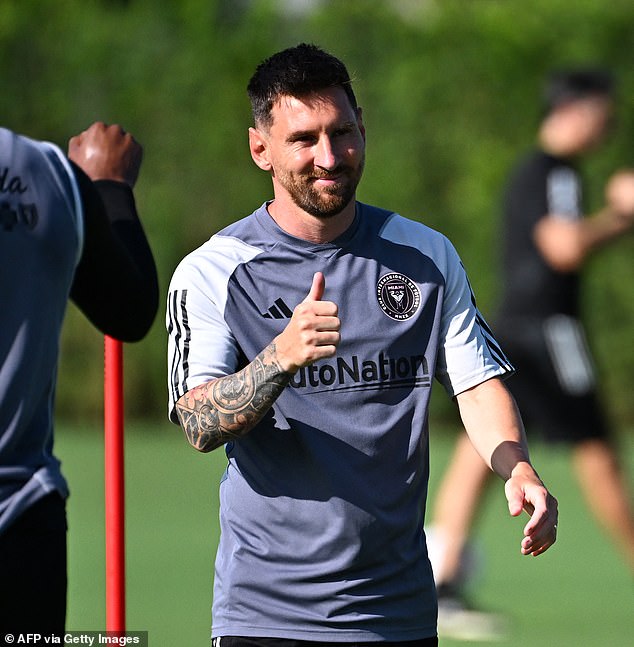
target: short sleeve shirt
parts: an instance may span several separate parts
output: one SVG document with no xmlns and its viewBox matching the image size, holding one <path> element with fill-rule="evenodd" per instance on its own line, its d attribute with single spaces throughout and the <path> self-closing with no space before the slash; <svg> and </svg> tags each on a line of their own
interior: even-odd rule
<svg viewBox="0 0 634 647">
<path fill-rule="evenodd" d="M 174 403 L 192 387 L 234 372 L 255 358 L 288 323 L 294 308 L 307 296 L 315 271 L 325 274 L 325 299 L 338 303 L 342 339 L 335 356 L 299 370 L 264 419 L 244 439 L 225 445 L 229 464 L 220 486 L 221 537 L 216 560 L 212 635 L 271 636 L 316 641 L 409 640 L 436 635 L 436 600 L 423 529 L 428 477 L 428 406 L 434 377 L 452 396 L 492 377 L 508 374 L 512 370 L 478 311 L 463 267 L 453 245 L 438 232 L 388 211 L 358 203 L 355 222 L 344 235 L 328 244 L 316 244 L 295 238 L 277 227 L 264 205 L 248 217 L 224 229 L 182 261 L 171 280 L 168 305 L 170 418 L 175 421 Z"/>
<path fill-rule="evenodd" d="M 571 221 L 581 219 L 583 212 L 581 182 L 578 172 L 568 160 L 552 156 L 541 151 L 534 151 L 522 159 L 509 178 L 504 197 L 503 244 L 503 292 L 501 302 L 501 318 L 536 317 L 547 317 L 556 313 L 579 316 L 579 276 L 577 272 L 557 272 L 546 263 L 534 240 L 534 229 L 539 220 L 548 215 Z"/>
</svg>

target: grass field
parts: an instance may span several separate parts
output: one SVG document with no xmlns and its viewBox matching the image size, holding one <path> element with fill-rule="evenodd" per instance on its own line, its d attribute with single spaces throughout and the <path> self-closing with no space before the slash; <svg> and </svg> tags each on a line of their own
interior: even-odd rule
<svg viewBox="0 0 634 647">
<path fill-rule="evenodd" d="M 561 502 L 558 545 L 539 559 L 522 557 L 519 552 L 522 522 L 508 517 L 501 486 L 490 491 L 476 534 L 476 543 L 485 561 L 474 586 L 478 601 L 509 615 L 513 628 L 509 639 L 494 645 L 520 647 L 625 647 L 634 644 L 634 583 L 616 553 L 589 517 L 579 498 L 566 454 L 534 443 L 531 454 L 541 474 Z M 222 450 L 204 456 L 190 449 L 177 427 L 165 423 L 152 428 L 128 425 L 126 432 L 127 629 L 149 632 L 149 647 L 208 647 L 213 559 L 217 538 L 217 485 L 225 464 Z M 59 425 L 56 448 L 71 487 L 69 503 L 69 591 L 68 630 L 84 631 L 105 629 L 104 521 L 103 486 L 103 442 L 101 429 L 79 429 Z M 453 434 L 432 428 L 432 488 L 441 474 L 453 442 Z M 634 475 L 634 438 L 631 433 L 623 451 L 630 473 Z M 442 647 L 458 647 L 467 643 L 441 640 Z"/>
</svg>

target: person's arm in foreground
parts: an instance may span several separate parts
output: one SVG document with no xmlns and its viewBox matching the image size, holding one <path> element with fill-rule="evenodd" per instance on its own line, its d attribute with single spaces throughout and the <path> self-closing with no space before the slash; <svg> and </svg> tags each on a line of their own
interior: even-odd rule
<svg viewBox="0 0 634 647">
<path fill-rule="evenodd" d="M 531 516 L 524 529 L 524 538 L 521 544 L 521 552 L 526 555 L 538 556 L 548 549 L 556 540 L 558 512 L 556 499 L 550 494 L 531 465 L 522 422 L 513 398 L 500 379 L 494 378 L 459 394 L 456 398 L 463 423 L 475 448 L 492 470 L 496 472 L 505 482 L 505 491 L 510 514 L 517 517 L 524 510 Z"/>
<path fill-rule="evenodd" d="M 84 246 L 71 291 L 71 298 L 95 326 L 104 333 L 123 341 L 138 341 L 148 332 L 158 309 L 158 281 L 154 259 L 136 210 L 133 192 L 142 159 L 142 149 L 132 136 L 117 125 L 107 126 L 99 121 L 69 141 L 69 155 L 80 190 L 84 212 Z"/>
<path fill-rule="evenodd" d="M 191 445 L 202 452 L 208 452 L 230 441 L 244 436 L 259 422 L 272 406 L 297 370 L 318 360 L 333 356 L 340 339 L 336 304 L 322 300 L 325 284 L 323 275 L 319 272 L 314 275 L 312 287 L 306 299 L 296 307 L 288 325 L 253 361 L 240 371 L 205 383 L 188 391 L 176 402 L 176 411 L 181 425 Z"/>
</svg>

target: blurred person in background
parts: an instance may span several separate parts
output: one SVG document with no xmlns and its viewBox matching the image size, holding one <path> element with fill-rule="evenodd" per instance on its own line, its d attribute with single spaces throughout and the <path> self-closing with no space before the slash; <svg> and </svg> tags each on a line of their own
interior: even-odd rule
<svg viewBox="0 0 634 647">
<path fill-rule="evenodd" d="M 538 148 L 522 158 L 511 174 L 504 195 L 502 298 L 495 328 L 496 337 L 518 371 L 507 382 L 528 428 L 540 429 L 546 441 L 569 444 L 579 485 L 589 509 L 617 546 L 634 573 L 634 519 L 627 482 L 618 458 L 614 435 L 599 401 L 593 362 L 580 316 L 580 273 L 589 256 L 609 242 L 629 232 L 634 222 L 634 170 L 628 169 L 615 173 L 606 184 L 604 206 L 597 214 L 586 217 L 578 161 L 603 141 L 611 126 L 614 107 L 614 80 L 608 72 L 594 69 L 573 69 L 553 73 L 545 86 L 545 109 L 538 131 Z M 465 598 L 465 575 L 470 567 L 468 539 L 490 471 L 472 447 L 466 435 L 461 434 L 436 496 L 429 532 L 432 538 L 430 551 L 439 597 L 439 635 L 468 639 L 496 637 L 504 628 L 501 617 L 474 609 Z"/>
<path fill-rule="evenodd" d="M 0 128 L 0 634 L 24 632 L 59 635 L 65 628 L 67 576 L 65 501 L 69 492 L 53 449 L 53 413 L 61 328 L 69 298 L 73 301 L 100 331 L 128 343 L 142 339 L 149 330 L 158 309 L 158 283 L 154 259 L 137 214 L 133 192 L 142 159 L 142 147 L 118 126 L 97 123 L 70 140 L 68 158 L 57 146 Z"/>
</svg>

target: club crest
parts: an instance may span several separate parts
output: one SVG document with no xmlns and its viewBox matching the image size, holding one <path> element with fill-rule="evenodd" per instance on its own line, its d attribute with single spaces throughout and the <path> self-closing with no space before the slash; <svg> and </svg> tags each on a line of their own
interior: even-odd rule
<svg viewBox="0 0 634 647">
<path fill-rule="evenodd" d="M 416 284 L 407 277 L 399 273 L 390 273 L 381 277 L 377 285 L 377 299 L 380 306 L 384 313 L 389 317 L 395 320 L 406 320 L 412 317 L 419 308 L 421 299 L 420 292 Z"/>
</svg>

